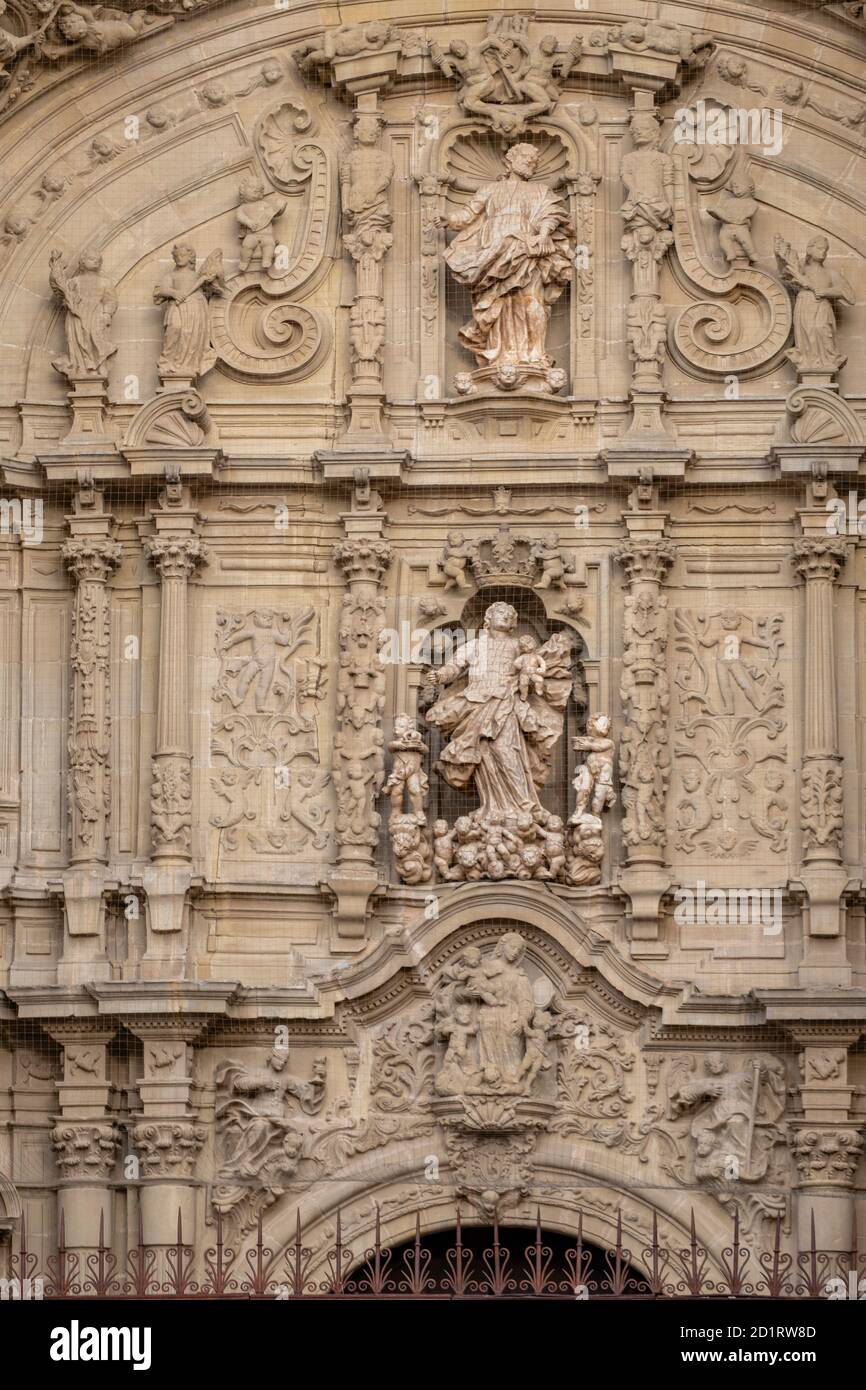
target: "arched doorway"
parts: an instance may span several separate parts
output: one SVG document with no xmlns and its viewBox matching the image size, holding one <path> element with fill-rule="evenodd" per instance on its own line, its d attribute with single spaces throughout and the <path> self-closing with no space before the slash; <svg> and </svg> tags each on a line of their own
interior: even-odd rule
<svg viewBox="0 0 866 1390">
<path fill-rule="evenodd" d="M 420 1234 L 389 1249 L 371 1252 L 346 1280 L 345 1293 L 361 1295 L 373 1293 L 418 1297 L 477 1296 L 535 1297 L 642 1296 L 653 1292 L 643 1275 L 627 1262 L 624 1252 L 609 1251 L 576 1237 L 545 1228 L 513 1226 L 461 1226 L 459 1235 L 456 1227 Z"/>
</svg>

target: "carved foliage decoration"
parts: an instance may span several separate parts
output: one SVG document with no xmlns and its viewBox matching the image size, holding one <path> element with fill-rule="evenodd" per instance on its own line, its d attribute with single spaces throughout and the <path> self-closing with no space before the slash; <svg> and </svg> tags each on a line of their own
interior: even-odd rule
<svg viewBox="0 0 866 1390">
<path fill-rule="evenodd" d="M 319 655 L 320 639 L 315 611 L 310 607 L 293 613 L 266 609 L 218 612 L 216 646 L 221 665 L 211 698 L 217 709 L 211 740 L 211 762 L 217 770 L 210 780 L 218 808 L 210 818 L 227 850 L 236 851 L 244 846 L 264 854 L 294 855 L 311 848 L 321 851 L 328 842 L 328 809 L 323 799 L 330 777 L 320 766 L 319 738 L 315 707 L 325 694 L 325 662 Z M 294 658 L 300 648 L 314 649 L 302 658 Z"/>
<path fill-rule="evenodd" d="M 778 712 L 784 708 L 785 692 L 779 668 L 783 620 L 782 615 L 751 615 L 732 609 L 700 614 L 678 609 L 675 615 L 676 650 L 684 659 L 677 664 L 675 680 L 683 713 L 675 728 L 685 737 L 675 748 L 680 767 L 683 792 L 677 806 L 677 848 L 691 854 L 698 846 L 712 858 L 741 858 L 754 853 L 763 840 L 764 849 L 783 854 L 787 848 L 788 800 L 784 793 L 787 750 L 777 739 L 786 726 Z"/>
</svg>

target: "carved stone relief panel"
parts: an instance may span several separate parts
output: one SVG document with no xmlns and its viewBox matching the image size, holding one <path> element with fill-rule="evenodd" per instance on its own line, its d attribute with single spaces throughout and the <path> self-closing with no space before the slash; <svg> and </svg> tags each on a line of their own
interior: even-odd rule
<svg viewBox="0 0 866 1390">
<path fill-rule="evenodd" d="M 699 850 L 706 859 L 732 862 L 787 854 L 790 810 L 790 782 L 787 771 L 785 667 L 782 661 L 785 621 L 781 612 L 746 612 L 733 606 L 700 613 L 679 607 L 674 611 L 676 718 L 675 766 L 679 785 L 675 811 L 676 849 L 689 856 Z"/>
<path fill-rule="evenodd" d="M 330 773 L 321 760 L 318 705 L 328 693 L 327 664 L 322 654 L 320 620 L 312 606 L 290 609 L 262 607 L 250 610 L 217 610 L 215 644 L 220 669 L 211 694 L 213 709 L 210 750 L 211 824 L 218 832 L 220 853 L 230 857 L 271 856 L 320 859 L 326 856 L 332 825 L 328 792 Z"/>
</svg>

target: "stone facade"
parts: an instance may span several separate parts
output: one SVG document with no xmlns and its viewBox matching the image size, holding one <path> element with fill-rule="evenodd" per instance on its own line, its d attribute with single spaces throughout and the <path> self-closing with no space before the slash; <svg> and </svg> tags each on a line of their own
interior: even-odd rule
<svg viewBox="0 0 866 1390">
<path fill-rule="evenodd" d="M 218 1217 L 238 1250 L 261 1228 L 270 1251 L 289 1246 L 300 1214 L 314 1272 L 336 1229 L 369 1246 L 378 1208 L 385 1241 L 470 1222 L 545 1226 L 611 1248 L 620 1216 L 631 1248 L 688 1244 L 690 1220 L 717 1271 L 734 1213 L 753 1251 L 802 1248 L 814 1217 L 819 1247 L 837 1252 L 866 1237 L 866 819 L 864 815 L 866 579 L 859 480 L 866 468 L 865 26 L 859 5 L 612 3 L 613 23 L 562 0 L 530 13 L 399 4 L 248 8 L 209 0 L 130 11 L 24 2 L 2 16 L 0 497 L 0 1275 L 23 1218 L 41 1259 L 66 1246 L 170 1244 L 180 1218 L 198 1270 Z"/>
</svg>

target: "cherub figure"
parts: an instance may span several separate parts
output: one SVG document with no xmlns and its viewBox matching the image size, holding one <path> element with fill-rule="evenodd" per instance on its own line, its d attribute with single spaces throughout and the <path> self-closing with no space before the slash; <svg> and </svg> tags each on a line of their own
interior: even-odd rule
<svg viewBox="0 0 866 1390">
<path fill-rule="evenodd" d="M 444 589 L 467 589 L 472 586 L 466 574 L 467 565 L 476 557 L 477 548 L 474 542 L 465 538 L 463 533 L 459 531 L 448 532 L 446 545 L 442 553 L 440 564 L 445 577 Z"/>
<path fill-rule="evenodd" d="M 707 213 L 720 223 L 719 238 L 720 248 L 729 262 L 744 258 L 751 263 L 756 259 L 756 252 L 751 233 L 751 220 L 759 207 L 754 197 L 755 189 L 753 180 L 747 174 L 735 173 L 727 187 L 722 189 L 713 203 L 707 204 Z"/>
<path fill-rule="evenodd" d="M 47 40 L 41 46 L 46 56 L 53 59 L 62 58 L 79 49 L 92 53 L 102 54 L 116 49 L 139 38 L 148 28 L 159 22 L 173 22 L 172 17 L 151 15 L 142 9 L 131 12 L 94 5 L 78 5 L 69 0 L 63 0 L 55 12 L 54 21 Z"/>
<path fill-rule="evenodd" d="M 518 639 L 520 655 L 514 659 L 514 668 L 518 673 L 518 689 L 520 700 L 527 701 L 531 690 L 541 698 L 544 694 L 544 676 L 547 670 L 545 659 L 538 654 L 538 646 L 532 635 L 526 634 Z"/>
<path fill-rule="evenodd" d="M 485 99 L 495 94 L 497 83 L 496 73 L 486 63 L 479 44 L 470 44 L 462 39 L 453 39 L 445 49 L 435 41 L 431 41 L 429 48 L 431 59 L 449 79 L 459 79 L 461 86 L 458 99 L 463 110 L 468 114 L 485 114 L 488 109 Z"/>
<path fill-rule="evenodd" d="M 573 737 L 572 744 L 574 751 L 588 753 L 584 762 L 576 771 L 573 783 L 576 794 L 575 810 L 569 821 L 575 825 L 588 810 L 593 816 L 600 816 L 605 809 L 615 805 L 616 798 L 613 783 L 613 760 L 615 749 L 614 741 L 610 737 L 611 720 L 607 715 L 599 714 L 589 718 L 587 735 Z"/>
<path fill-rule="evenodd" d="M 408 797 L 408 812 L 424 822 L 429 785 L 428 777 L 421 764 L 426 750 L 422 736 L 417 729 L 413 717 L 399 713 L 394 720 L 394 738 L 389 745 L 389 750 L 394 756 L 392 769 L 383 789 L 390 799 L 392 818 L 403 813 L 404 794 Z"/>
<path fill-rule="evenodd" d="M 542 574 L 535 587 L 539 589 L 564 589 L 567 570 L 567 561 L 560 548 L 560 535 L 553 534 L 548 538 L 537 541 L 531 548 L 531 555 L 541 564 Z"/>
<path fill-rule="evenodd" d="M 421 826 L 412 814 L 402 814 L 391 818 L 389 828 L 397 870 L 402 881 L 411 885 L 415 885 L 429 881 L 432 875 L 429 846 L 424 837 Z"/>
<path fill-rule="evenodd" d="M 480 847 L 472 843 L 459 844 L 456 850 L 454 866 L 447 877 L 461 881 L 479 881 L 483 875 L 483 866 Z"/>
<path fill-rule="evenodd" d="M 548 877 L 552 880 L 558 879 L 564 871 L 566 859 L 565 852 L 564 824 L 562 818 L 551 814 L 545 826 L 539 826 L 538 833 L 543 845 L 547 868 L 546 872 L 540 876 Z"/>
<path fill-rule="evenodd" d="M 435 1089 L 441 1094 L 454 1094 L 462 1091 L 479 1077 L 480 1071 L 472 1056 L 473 1043 L 478 1033 L 478 1026 L 471 1003 L 464 1002 L 455 1004 L 452 1013 L 436 1025 L 435 1032 L 441 1038 L 449 1040 L 442 1066 L 435 1080 Z"/>
<path fill-rule="evenodd" d="M 433 840 L 434 862 L 436 868 L 441 877 L 447 879 L 452 868 L 454 855 L 455 830 L 449 830 L 446 820 L 438 819 L 433 824 Z"/>
<path fill-rule="evenodd" d="M 545 1053 L 545 1045 L 549 1031 L 553 1023 L 553 1015 L 545 1010 L 536 1010 L 533 1015 L 531 1021 L 525 1024 L 523 1029 L 525 1048 L 525 1053 L 519 1071 L 519 1077 L 523 1082 L 527 1091 L 530 1090 L 539 1072 L 551 1070 L 552 1063 Z"/>
<path fill-rule="evenodd" d="M 237 215 L 241 230 L 241 253 L 239 259 L 239 270 L 246 273 L 255 256 L 259 256 L 263 270 L 269 270 L 273 263 L 276 246 L 276 238 L 273 226 L 274 221 L 285 210 L 286 200 L 274 192 L 267 194 L 260 179 L 252 175 L 240 182 L 240 200 Z"/>
<path fill-rule="evenodd" d="M 559 85 L 570 73 L 582 55 L 582 38 L 576 35 L 563 54 L 558 53 L 558 38 L 551 33 L 542 37 L 531 57 L 530 63 L 519 82 L 521 92 L 525 100 L 538 106 L 537 114 L 550 111 L 558 100 L 560 93 Z"/>
</svg>

